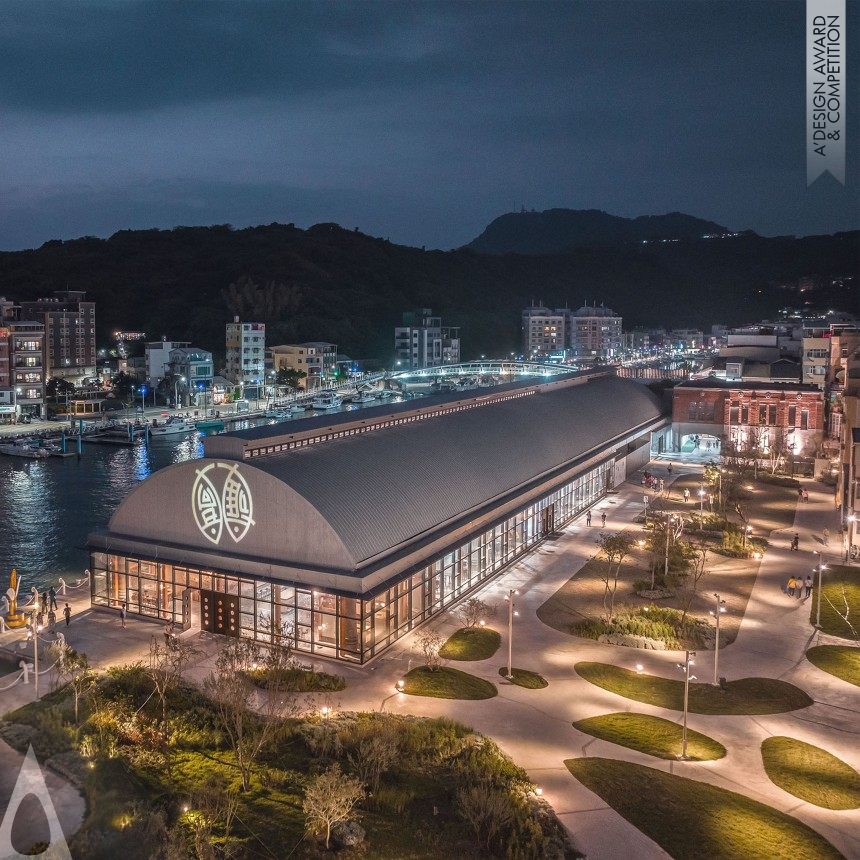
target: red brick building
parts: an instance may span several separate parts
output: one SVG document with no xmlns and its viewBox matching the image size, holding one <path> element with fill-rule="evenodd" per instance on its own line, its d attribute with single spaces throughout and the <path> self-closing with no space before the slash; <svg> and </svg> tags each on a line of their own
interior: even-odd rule
<svg viewBox="0 0 860 860">
<path fill-rule="evenodd" d="M 692 450 L 694 437 L 699 437 L 701 449 L 708 442 L 718 439 L 721 443 L 732 441 L 741 448 L 752 443 L 766 453 L 779 437 L 786 441 L 795 454 L 810 454 L 816 448 L 824 427 L 824 393 L 815 386 L 801 383 L 741 382 L 710 378 L 679 383 L 673 390 L 672 424 L 674 450 L 679 451 Z"/>
</svg>

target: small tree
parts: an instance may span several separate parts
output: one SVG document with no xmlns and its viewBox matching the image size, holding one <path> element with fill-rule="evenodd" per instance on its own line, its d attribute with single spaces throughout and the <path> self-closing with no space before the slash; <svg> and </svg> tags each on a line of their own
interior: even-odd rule
<svg viewBox="0 0 860 860">
<path fill-rule="evenodd" d="M 510 796 L 484 781 L 458 790 L 457 795 L 458 812 L 472 827 L 478 840 L 484 842 L 487 850 L 491 850 L 493 841 L 503 829 L 512 825 L 516 816 L 516 811 Z"/>
<path fill-rule="evenodd" d="M 482 619 L 493 617 L 496 611 L 495 607 L 491 606 L 477 597 L 473 597 L 467 600 L 456 609 L 456 613 L 465 628 L 470 629 L 476 627 Z"/>
<path fill-rule="evenodd" d="M 605 587 L 603 598 L 603 605 L 605 611 L 608 607 L 608 619 L 612 618 L 614 614 L 614 604 L 617 588 L 619 572 L 624 559 L 631 549 L 632 539 L 622 532 L 614 535 L 601 535 L 598 540 L 598 544 L 607 559 L 607 568 L 600 574 Z"/>
<path fill-rule="evenodd" d="M 63 659 L 63 674 L 69 675 L 74 697 L 74 713 L 75 723 L 79 723 L 79 700 L 96 682 L 96 676 L 89 664 L 86 653 L 80 653 L 71 648 L 66 647 Z"/>
<path fill-rule="evenodd" d="M 422 633 L 417 640 L 424 656 L 425 666 L 431 671 L 435 671 L 439 669 L 442 661 L 439 652 L 444 642 L 443 636 L 434 630 L 429 630 Z"/>
<path fill-rule="evenodd" d="M 228 643 L 216 662 L 216 669 L 204 680 L 204 687 L 215 703 L 219 718 L 235 755 L 241 776 L 243 790 L 249 789 L 252 767 L 277 727 L 279 717 L 298 712 L 296 701 L 285 702 L 284 697 L 288 681 L 288 670 L 292 664 L 290 638 L 285 629 L 274 632 L 271 645 L 263 649 L 254 641 L 241 639 Z M 252 666 L 261 664 L 265 668 L 267 681 L 266 688 L 261 694 L 247 674 Z"/>
<path fill-rule="evenodd" d="M 688 572 L 678 590 L 678 595 L 682 605 L 682 614 L 680 622 L 681 629 L 685 629 L 687 617 L 691 604 L 697 593 L 700 582 L 707 575 L 706 564 L 708 549 L 706 542 L 702 541 L 697 544 L 689 543 L 685 545 L 685 553 L 690 561 Z"/>
<path fill-rule="evenodd" d="M 362 784 L 368 785 L 372 793 L 378 790 L 382 774 L 388 771 L 398 758 L 399 746 L 397 733 L 389 727 L 378 730 L 360 741 L 354 755 L 349 756 L 350 761 L 356 769 Z"/>
<path fill-rule="evenodd" d="M 303 803 L 303 811 L 307 817 L 306 828 L 311 833 L 325 833 L 325 848 L 329 848 L 332 827 L 336 824 L 352 820 L 357 817 L 354 813 L 354 807 L 365 795 L 364 787 L 359 779 L 342 773 L 339 764 L 334 763 L 326 771 L 312 779 L 307 786 Z"/>
</svg>

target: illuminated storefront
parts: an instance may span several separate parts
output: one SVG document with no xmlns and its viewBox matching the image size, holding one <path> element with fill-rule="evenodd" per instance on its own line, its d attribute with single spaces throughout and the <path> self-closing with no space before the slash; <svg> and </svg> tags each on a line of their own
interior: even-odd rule
<svg viewBox="0 0 860 860">
<path fill-rule="evenodd" d="M 296 651 L 363 663 L 379 654 L 401 636 L 468 594 L 606 494 L 624 473 L 626 457 L 647 461 L 651 434 L 666 424 L 657 400 L 638 383 L 611 378 L 518 400 L 246 461 L 209 458 L 178 464 L 153 475 L 126 497 L 106 531 L 90 535 L 93 604 L 115 607 L 126 603 L 129 613 L 178 622 L 182 627 L 267 640 L 273 628 L 290 630 Z"/>
</svg>

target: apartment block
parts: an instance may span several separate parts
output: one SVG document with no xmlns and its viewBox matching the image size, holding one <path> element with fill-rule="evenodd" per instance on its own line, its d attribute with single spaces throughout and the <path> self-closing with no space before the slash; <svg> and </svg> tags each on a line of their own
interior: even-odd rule
<svg viewBox="0 0 860 860">
<path fill-rule="evenodd" d="M 226 325 L 226 358 L 225 375 L 233 383 L 239 385 L 262 385 L 265 381 L 265 355 L 266 349 L 265 324 L 256 322 L 241 322 L 239 317 L 235 317 L 233 322 Z"/>
</svg>

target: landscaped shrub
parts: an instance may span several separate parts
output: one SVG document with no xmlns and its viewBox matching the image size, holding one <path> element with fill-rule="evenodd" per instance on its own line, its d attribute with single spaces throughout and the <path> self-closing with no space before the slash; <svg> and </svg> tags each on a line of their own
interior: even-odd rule
<svg viewBox="0 0 860 860">
<path fill-rule="evenodd" d="M 702 644 L 704 633 L 708 628 L 707 622 L 687 615 L 684 628 L 681 627 L 682 611 L 675 609 L 653 605 L 617 615 L 609 622 L 597 619 L 589 619 L 572 626 L 572 633 L 587 638 L 596 639 L 601 635 L 625 635 L 650 638 L 664 642 L 668 648 L 682 648 L 682 640 L 692 641 L 698 645 Z"/>
</svg>

